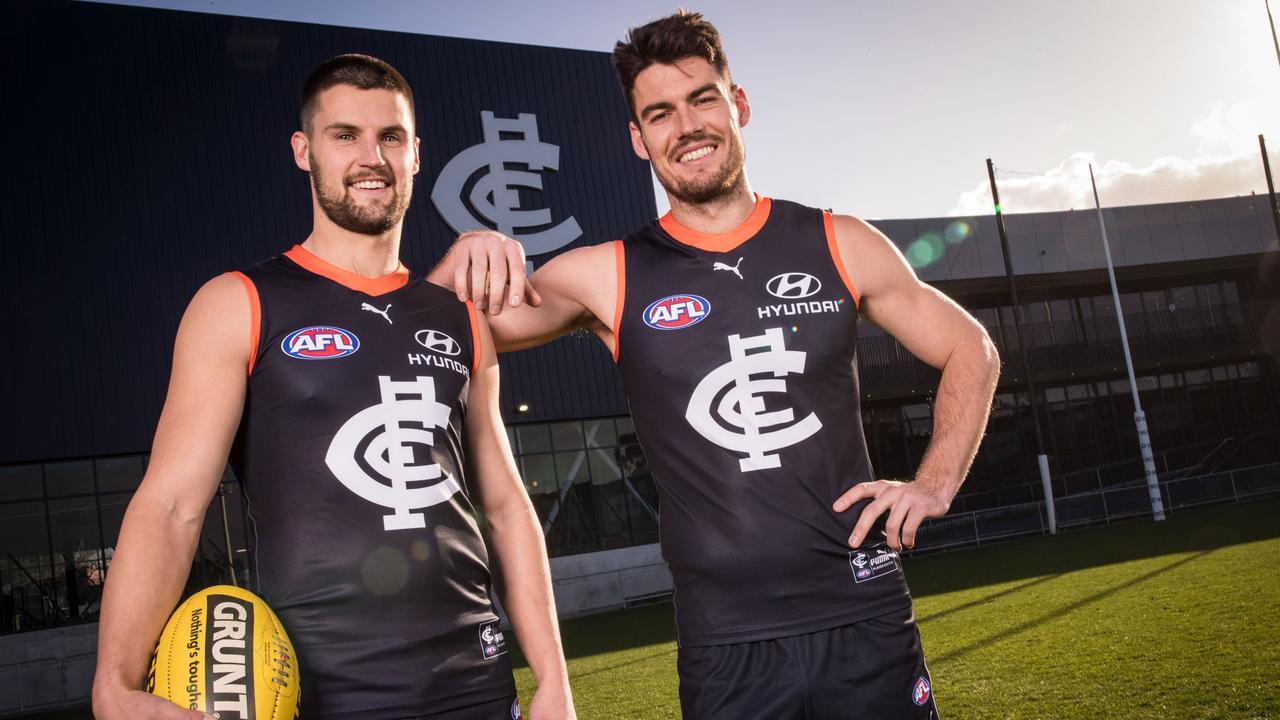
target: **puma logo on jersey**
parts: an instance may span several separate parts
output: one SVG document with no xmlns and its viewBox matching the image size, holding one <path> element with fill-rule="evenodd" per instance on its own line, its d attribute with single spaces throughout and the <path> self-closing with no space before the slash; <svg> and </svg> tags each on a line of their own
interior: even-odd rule
<svg viewBox="0 0 1280 720">
<path fill-rule="evenodd" d="M 739 257 L 737 263 L 732 266 L 722 262 L 715 262 L 713 266 L 713 271 L 726 271 L 731 272 L 741 280 L 743 277 L 739 269 L 739 268 L 744 257 Z"/>
<path fill-rule="evenodd" d="M 391 304 L 388 304 L 385 309 L 380 310 L 368 303 L 362 303 L 361 309 L 365 311 L 369 311 L 382 316 L 389 324 L 394 324 L 388 315 Z"/>
</svg>

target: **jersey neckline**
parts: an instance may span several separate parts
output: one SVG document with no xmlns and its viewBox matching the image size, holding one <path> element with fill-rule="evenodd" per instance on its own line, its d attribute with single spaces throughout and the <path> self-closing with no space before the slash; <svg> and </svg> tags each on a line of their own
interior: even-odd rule
<svg viewBox="0 0 1280 720">
<path fill-rule="evenodd" d="M 396 269 L 391 273 L 375 278 L 367 278 L 331 264 L 307 250 L 300 245 L 295 245 L 283 255 L 306 270 L 331 280 L 352 290 L 376 297 L 396 290 L 406 285 L 410 275 L 408 269 L 399 261 Z"/>
<path fill-rule="evenodd" d="M 719 234 L 702 233 L 688 228 L 680 224 L 670 212 L 660 218 L 659 223 L 663 230 L 679 242 L 702 250 L 721 253 L 730 251 L 744 243 L 758 233 L 768 219 L 771 208 L 771 198 L 755 194 L 755 208 L 742 224 L 727 233 Z"/>
</svg>

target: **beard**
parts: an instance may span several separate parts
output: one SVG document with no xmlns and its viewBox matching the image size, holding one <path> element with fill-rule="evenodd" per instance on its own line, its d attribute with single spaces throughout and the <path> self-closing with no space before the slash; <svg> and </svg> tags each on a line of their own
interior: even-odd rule
<svg viewBox="0 0 1280 720">
<path fill-rule="evenodd" d="M 376 203 L 363 207 L 357 204 L 354 198 L 346 191 L 348 180 L 344 178 L 342 184 L 331 192 L 314 156 L 310 157 L 312 183 L 320 208 L 333 223 L 350 232 L 367 235 L 380 235 L 389 231 L 401 222 L 408 208 L 412 191 L 412 176 L 406 176 L 403 185 L 396 182 L 389 171 L 373 173 L 385 181 L 393 190 L 393 197 L 385 205 Z"/>
<path fill-rule="evenodd" d="M 739 188 L 743 182 L 745 162 L 745 150 L 740 138 L 733 133 L 719 142 L 719 149 L 725 151 L 726 157 L 722 167 L 713 175 L 693 180 L 684 180 L 668 174 L 659 168 L 657 164 L 652 164 L 660 184 L 672 198 L 686 204 L 704 204 L 731 194 Z M 692 138 L 689 142 L 694 142 L 708 138 Z"/>
</svg>

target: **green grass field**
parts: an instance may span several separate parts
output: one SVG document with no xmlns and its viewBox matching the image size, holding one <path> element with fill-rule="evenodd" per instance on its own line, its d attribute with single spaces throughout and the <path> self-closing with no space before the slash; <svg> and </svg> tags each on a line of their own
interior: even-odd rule
<svg viewBox="0 0 1280 720">
<path fill-rule="evenodd" d="M 904 560 L 913 592 L 940 711 L 945 719 L 1175 720 L 1280 718 L 1280 499 L 1182 511 L 1159 524 L 1146 520 Z M 584 720 L 678 718 L 672 606 L 661 604 L 567 621 L 562 627 L 579 716 Z M 532 674 L 517 656 L 517 680 L 525 709 L 533 689 Z M 65 720 L 89 717 L 84 708 L 43 716 Z"/>
<path fill-rule="evenodd" d="M 945 719 L 1121 719 L 1280 718 L 1280 499 L 1183 511 L 1159 524 L 1146 520 L 904 560 L 912 590 L 940 711 Z M 580 718 L 679 718 L 672 608 L 664 604 L 565 621 L 562 628 Z M 517 680 L 525 707 L 533 689 L 532 673 L 518 660 Z"/>
</svg>

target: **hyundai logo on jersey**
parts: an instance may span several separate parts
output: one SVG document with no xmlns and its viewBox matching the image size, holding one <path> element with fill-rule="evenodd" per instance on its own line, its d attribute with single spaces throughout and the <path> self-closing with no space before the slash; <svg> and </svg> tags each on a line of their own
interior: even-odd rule
<svg viewBox="0 0 1280 720">
<path fill-rule="evenodd" d="M 697 324 L 709 315 L 711 307 L 709 302 L 701 296 L 690 294 L 678 294 L 665 297 L 654 302 L 647 307 L 643 315 L 644 323 L 652 328 L 660 330 L 677 330 Z"/>
<path fill-rule="evenodd" d="M 446 355 L 453 356 L 461 354 L 461 347 L 452 337 L 442 332 L 430 329 L 419 330 L 415 335 L 415 340 L 428 350 Z"/>
<path fill-rule="evenodd" d="M 285 354 L 298 359 L 313 360 L 323 360 L 341 358 L 355 353 L 360 348 L 360 342 L 354 334 L 343 329 L 329 326 L 312 326 L 295 331 L 284 338 L 281 344 L 281 349 Z"/>
<path fill-rule="evenodd" d="M 819 292 L 821 288 L 821 282 L 815 277 L 806 273 L 793 272 L 778 274 L 770 279 L 766 285 L 766 289 L 771 295 L 783 299 L 801 299 L 809 297 Z"/>
</svg>

